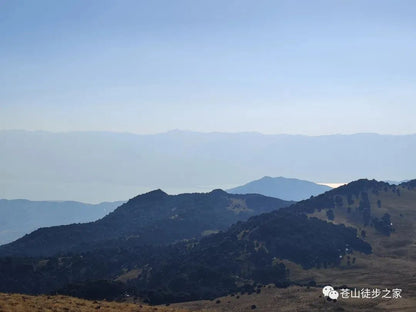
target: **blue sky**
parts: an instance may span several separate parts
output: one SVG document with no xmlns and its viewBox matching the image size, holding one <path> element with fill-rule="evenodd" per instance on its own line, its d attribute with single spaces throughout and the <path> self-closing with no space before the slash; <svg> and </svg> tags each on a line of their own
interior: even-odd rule
<svg viewBox="0 0 416 312">
<path fill-rule="evenodd" d="M 40 1 L 0 1 L 0 129 L 21 129 L 59 131 L 88 130 L 122 131 L 138 133 L 154 133 L 177 129 L 231 132 L 248 131 L 316 135 L 338 133 L 372 132 L 394 134 L 416 133 L 416 87 L 416 1 L 244 1 L 194 1 L 152 1 Z"/>
</svg>

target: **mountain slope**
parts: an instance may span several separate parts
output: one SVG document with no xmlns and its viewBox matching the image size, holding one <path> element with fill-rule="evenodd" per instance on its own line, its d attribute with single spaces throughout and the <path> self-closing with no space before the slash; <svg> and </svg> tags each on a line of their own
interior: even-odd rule
<svg viewBox="0 0 416 312">
<path fill-rule="evenodd" d="M 46 256 L 61 252 L 78 251 L 87 250 L 91 248 L 118 246 L 121 240 L 127 240 L 131 243 L 138 244 L 164 244 L 186 239 L 198 237 L 225 229 L 235 222 L 245 220 L 254 215 L 274 210 L 292 204 L 290 202 L 258 195 L 232 195 L 220 190 L 215 190 L 209 193 L 201 194 L 196 193 L 171 196 L 160 190 L 156 190 L 133 198 L 102 219 L 89 223 L 43 228 L 23 237 L 12 243 L 0 247 L 0 255 Z"/>
<path fill-rule="evenodd" d="M 279 259 L 288 259 L 307 268 L 335 266 L 340 262 L 339 256 L 344 254 L 347 245 L 354 251 L 371 252 L 371 247 L 359 238 L 355 230 L 316 219 L 309 219 L 304 215 L 293 214 L 288 211 L 283 213 L 278 211 L 251 218 L 246 222 L 240 222 L 232 226 L 230 230 L 203 238 L 199 241 L 182 242 L 171 246 L 136 246 L 132 244 L 80 253 L 46 258 L 0 258 L 0 292 L 41 293 L 56 292 L 79 297 L 99 299 L 105 293 L 108 299 L 115 299 L 127 293 L 133 296 L 138 296 L 154 304 L 211 298 L 237 291 L 253 291 L 256 285 L 274 283 L 282 287 L 290 284 L 286 267 Z"/>
<path fill-rule="evenodd" d="M 416 261 L 416 249 L 413 242 L 416 241 L 416 180 L 405 182 L 397 186 L 382 182 L 363 180 L 359 180 L 307 201 L 300 202 L 296 205 L 295 210 L 336 224 L 343 224 L 355 227 L 362 238 L 372 244 L 375 255 L 382 257 L 393 257 Z"/>
<path fill-rule="evenodd" d="M 120 201 L 116 202 L 106 202 L 98 204 L 88 204 L 79 202 L 67 201 L 58 202 L 56 201 L 32 201 L 20 199 L 16 200 L 10 200 L 0 199 L 0 245 L 8 243 L 17 239 L 39 228 L 51 226 L 94 221 L 99 219 L 111 212 L 117 207 L 124 203 Z"/>
<path fill-rule="evenodd" d="M 0 311 L 28 312 L 41 311 L 51 311 L 62 312 L 66 311 L 89 312 L 97 310 L 108 312 L 155 312 L 155 307 L 147 305 L 133 303 L 125 303 L 102 301 L 91 301 L 65 296 L 32 296 L 16 294 L 6 294 L 0 293 Z M 188 312 L 192 310 L 167 307 L 157 307 L 157 312 Z"/>
<path fill-rule="evenodd" d="M 251 218 L 246 222 L 235 225 L 226 232 L 205 239 L 176 261 L 169 261 L 159 267 L 155 264 L 154 268 L 163 272 L 163 279 L 159 280 L 155 279 L 143 284 L 137 283 L 154 302 L 172 301 L 175 297 L 171 293 L 179 294 L 188 293 L 187 299 L 194 297 L 210 298 L 204 291 L 209 285 L 203 277 L 195 284 L 174 283 L 178 275 L 188 281 L 193 281 L 202 267 L 222 273 L 218 276 L 228 276 L 228 281 L 218 277 L 215 282 L 223 294 L 235 292 L 238 285 L 249 291 L 254 291 L 256 285 L 271 283 L 281 286 L 292 283 L 311 285 L 331 285 L 339 287 L 376 288 L 399 288 L 407 291 L 407 297 L 416 296 L 416 287 L 414 283 L 416 255 L 416 179 L 397 186 L 363 179 L 348 184 L 292 206 Z M 160 298 L 160 292 L 148 291 L 163 286 L 165 297 Z M 213 272 L 208 276 L 216 276 Z"/>
<path fill-rule="evenodd" d="M 0 258 L 0 291 L 27 292 L 57 292 L 82 297 L 91 296 L 92 290 L 96 289 L 95 296 L 102 296 L 103 291 L 111 298 L 117 298 L 126 293 L 139 297 L 152 303 L 176 302 L 189 300 L 210 299 L 239 291 L 254 292 L 260 285 L 274 283 L 281 288 L 294 283 L 300 285 L 331 285 L 335 287 L 362 288 L 400 288 L 406 290 L 406 296 L 416 296 L 414 280 L 416 255 L 414 243 L 416 239 L 416 180 L 396 186 L 376 181 L 360 180 L 288 207 L 253 217 L 246 221 L 236 223 L 228 230 L 196 240 L 186 241 L 167 246 L 138 246 L 128 240 L 122 241 L 117 247 L 91 250 L 87 252 L 47 258 Z"/>
<path fill-rule="evenodd" d="M 307 199 L 325 192 L 331 190 L 330 187 L 303 180 L 290 178 L 278 177 L 274 178 L 266 176 L 260 179 L 250 182 L 244 185 L 227 190 L 227 192 L 234 194 L 251 194 L 255 193 L 278 198 L 297 201 Z"/>
</svg>

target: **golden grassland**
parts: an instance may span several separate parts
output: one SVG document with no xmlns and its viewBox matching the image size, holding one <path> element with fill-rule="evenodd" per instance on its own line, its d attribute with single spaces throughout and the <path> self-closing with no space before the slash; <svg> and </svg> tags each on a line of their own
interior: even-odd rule
<svg viewBox="0 0 416 312">
<path fill-rule="evenodd" d="M 380 215 L 385 213 L 389 213 L 395 230 L 390 236 L 385 236 L 378 233 L 373 229 L 365 228 L 367 234 L 364 239 L 372 245 L 373 251 L 372 255 L 365 255 L 358 253 L 350 256 L 356 258 L 356 264 L 353 266 L 348 266 L 344 258 L 341 267 L 330 270 L 324 274 L 331 274 L 335 272 L 339 276 L 341 272 L 348 273 L 349 279 L 355 282 L 367 280 L 367 282 L 391 285 L 406 286 L 411 293 L 416 296 L 416 189 L 406 190 L 408 189 L 400 187 L 401 194 L 399 197 L 391 192 L 383 193 L 378 196 L 370 193 L 370 199 L 372 207 L 377 207 L 376 201 L 381 198 L 381 208 L 375 208 L 371 209 Z"/>
<path fill-rule="evenodd" d="M 97 311 L 114 312 L 118 311 L 125 312 L 189 312 L 193 311 L 206 312 L 242 312 L 247 311 L 270 312 L 283 312 L 344 311 L 353 312 L 368 311 L 383 312 L 392 311 L 415 312 L 416 302 L 415 297 L 407 297 L 405 293 L 401 299 L 341 299 L 336 302 L 330 302 L 324 299 L 321 292 L 321 287 L 307 287 L 293 286 L 282 289 L 269 285 L 262 288 L 260 293 L 230 295 L 210 300 L 203 300 L 172 304 L 168 306 L 151 306 L 140 304 L 125 303 L 102 301 L 91 301 L 65 296 L 33 296 L 17 294 L 0 294 L 0 312 L 80 312 Z"/>
<path fill-rule="evenodd" d="M 72 297 L 56 295 L 52 296 L 40 295 L 42 296 L 33 296 L 17 294 L 8 294 L 0 293 L 0 312 L 89 312 L 93 311 L 112 312 L 117 312 L 121 311 L 126 312 L 185 312 L 187 311 L 177 307 L 176 308 L 172 308 L 164 306 L 150 306 L 142 304 L 123 303 L 104 301 L 92 301 L 80 299 Z"/>
<path fill-rule="evenodd" d="M 233 296 L 225 296 L 211 301 L 207 300 L 173 304 L 173 307 L 188 309 L 190 311 L 237 312 L 253 311 L 262 312 L 293 312 L 338 311 L 357 312 L 366 311 L 382 312 L 393 311 L 412 312 L 416 311 L 416 299 L 404 297 L 400 299 L 340 299 L 336 302 L 328 301 L 322 297 L 322 287 L 306 287 L 292 286 L 288 288 L 276 288 L 273 286 L 267 286 L 261 289 L 261 293 L 243 294 L 236 294 Z"/>
</svg>

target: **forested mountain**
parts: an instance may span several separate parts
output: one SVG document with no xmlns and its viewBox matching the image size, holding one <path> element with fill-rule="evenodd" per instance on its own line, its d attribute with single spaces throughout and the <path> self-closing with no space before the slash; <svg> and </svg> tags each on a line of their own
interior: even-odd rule
<svg viewBox="0 0 416 312">
<path fill-rule="evenodd" d="M 121 298 L 127 294 L 152 303 L 164 303 L 213 298 L 240 291 L 253 292 L 263 285 L 272 283 L 282 288 L 291 284 L 304 285 L 327 284 L 329 279 L 335 287 L 368 286 L 370 282 L 385 287 L 400 282 L 410 295 L 416 292 L 411 285 L 412 277 L 409 273 L 416 259 L 416 252 L 413 246 L 416 235 L 416 179 L 397 186 L 373 180 L 359 180 L 285 208 L 262 214 L 234 224 L 227 230 L 198 239 L 188 240 L 166 245 L 142 245 L 139 240 L 129 238 L 129 231 L 122 229 L 123 237 L 118 239 L 116 244 L 92 244 L 88 250 L 82 252 L 62 254 L 58 256 L 25 258 L 9 257 L 0 258 L 0 292 L 46 293 L 55 292 L 92 299 L 112 299 Z M 137 211 L 154 207 L 148 220 L 153 220 L 164 211 L 168 216 L 179 203 L 204 203 L 204 207 L 211 203 L 222 211 L 241 212 L 243 198 L 248 207 L 261 206 L 266 202 L 276 203 L 273 199 L 257 195 L 235 197 L 219 190 L 206 194 L 186 194 L 172 197 L 159 190 L 134 198 L 104 219 L 107 226 L 114 225 L 113 229 L 124 225 L 120 222 L 130 216 L 131 222 L 125 228 L 150 224 L 136 216 Z M 178 238 L 178 232 L 166 222 L 166 232 Z M 363 275 L 370 276 L 371 280 L 363 282 Z M 237 198 L 239 205 L 229 206 L 230 202 L 236 203 Z M 259 205 L 256 199 L 261 199 L 264 203 Z M 387 279 L 389 272 L 395 274 Z M 187 223 L 176 223 L 181 227 Z"/>
<path fill-rule="evenodd" d="M 232 195 L 220 190 L 215 190 L 209 193 L 201 193 L 174 195 L 169 195 L 159 189 L 131 199 L 111 213 L 103 218 L 94 222 L 42 228 L 21 238 L 14 242 L 0 247 L 0 255 L 50 256 L 56 253 L 82 251 L 104 247 L 108 248 L 112 246 L 116 247 L 122 244 L 148 245 L 167 244 L 186 239 L 192 239 L 227 229 L 234 222 L 246 220 L 252 216 L 284 207 L 294 203 L 260 195 Z"/>
</svg>

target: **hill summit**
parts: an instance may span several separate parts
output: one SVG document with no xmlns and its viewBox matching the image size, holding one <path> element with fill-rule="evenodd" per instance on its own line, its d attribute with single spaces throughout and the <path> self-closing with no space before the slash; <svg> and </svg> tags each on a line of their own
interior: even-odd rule
<svg viewBox="0 0 416 312">
<path fill-rule="evenodd" d="M 74 251 L 78 252 L 88 250 L 92 248 L 102 248 L 116 247 L 124 244 L 147 245 L 162 245 L 188 239 L 197 238 L 226 229 L 233 223 L 246 220 L 252 216 L 284 207 L 294 203 L 257 194 L 245 195 L 239 195 L 229 194 L 222 190 L 217 190 L 207 193 L 197 193 L 174 195 L 169 195 L 159 189 L 153 191 L 134 197 L 103 218 L 94 222 L 51 227 L 39 229 L 11 243 L 0 247 L 0 255 L 41 256 L 50 256 L 58 253 Z"/>
<path fill-rule="evenodd" d="M 328 186 L 317 184 L 313 182 L 291 178 L 279 177 L 273 177 L 265 176 L 263 178 L 253 181 L 241 186 L 230 189 L 227 191 L 234 194 L 246 194 L 255 193 L 278 198 L 297 201 L 307 199 L 325 192 L 332 189 Z"/>
</svg>

